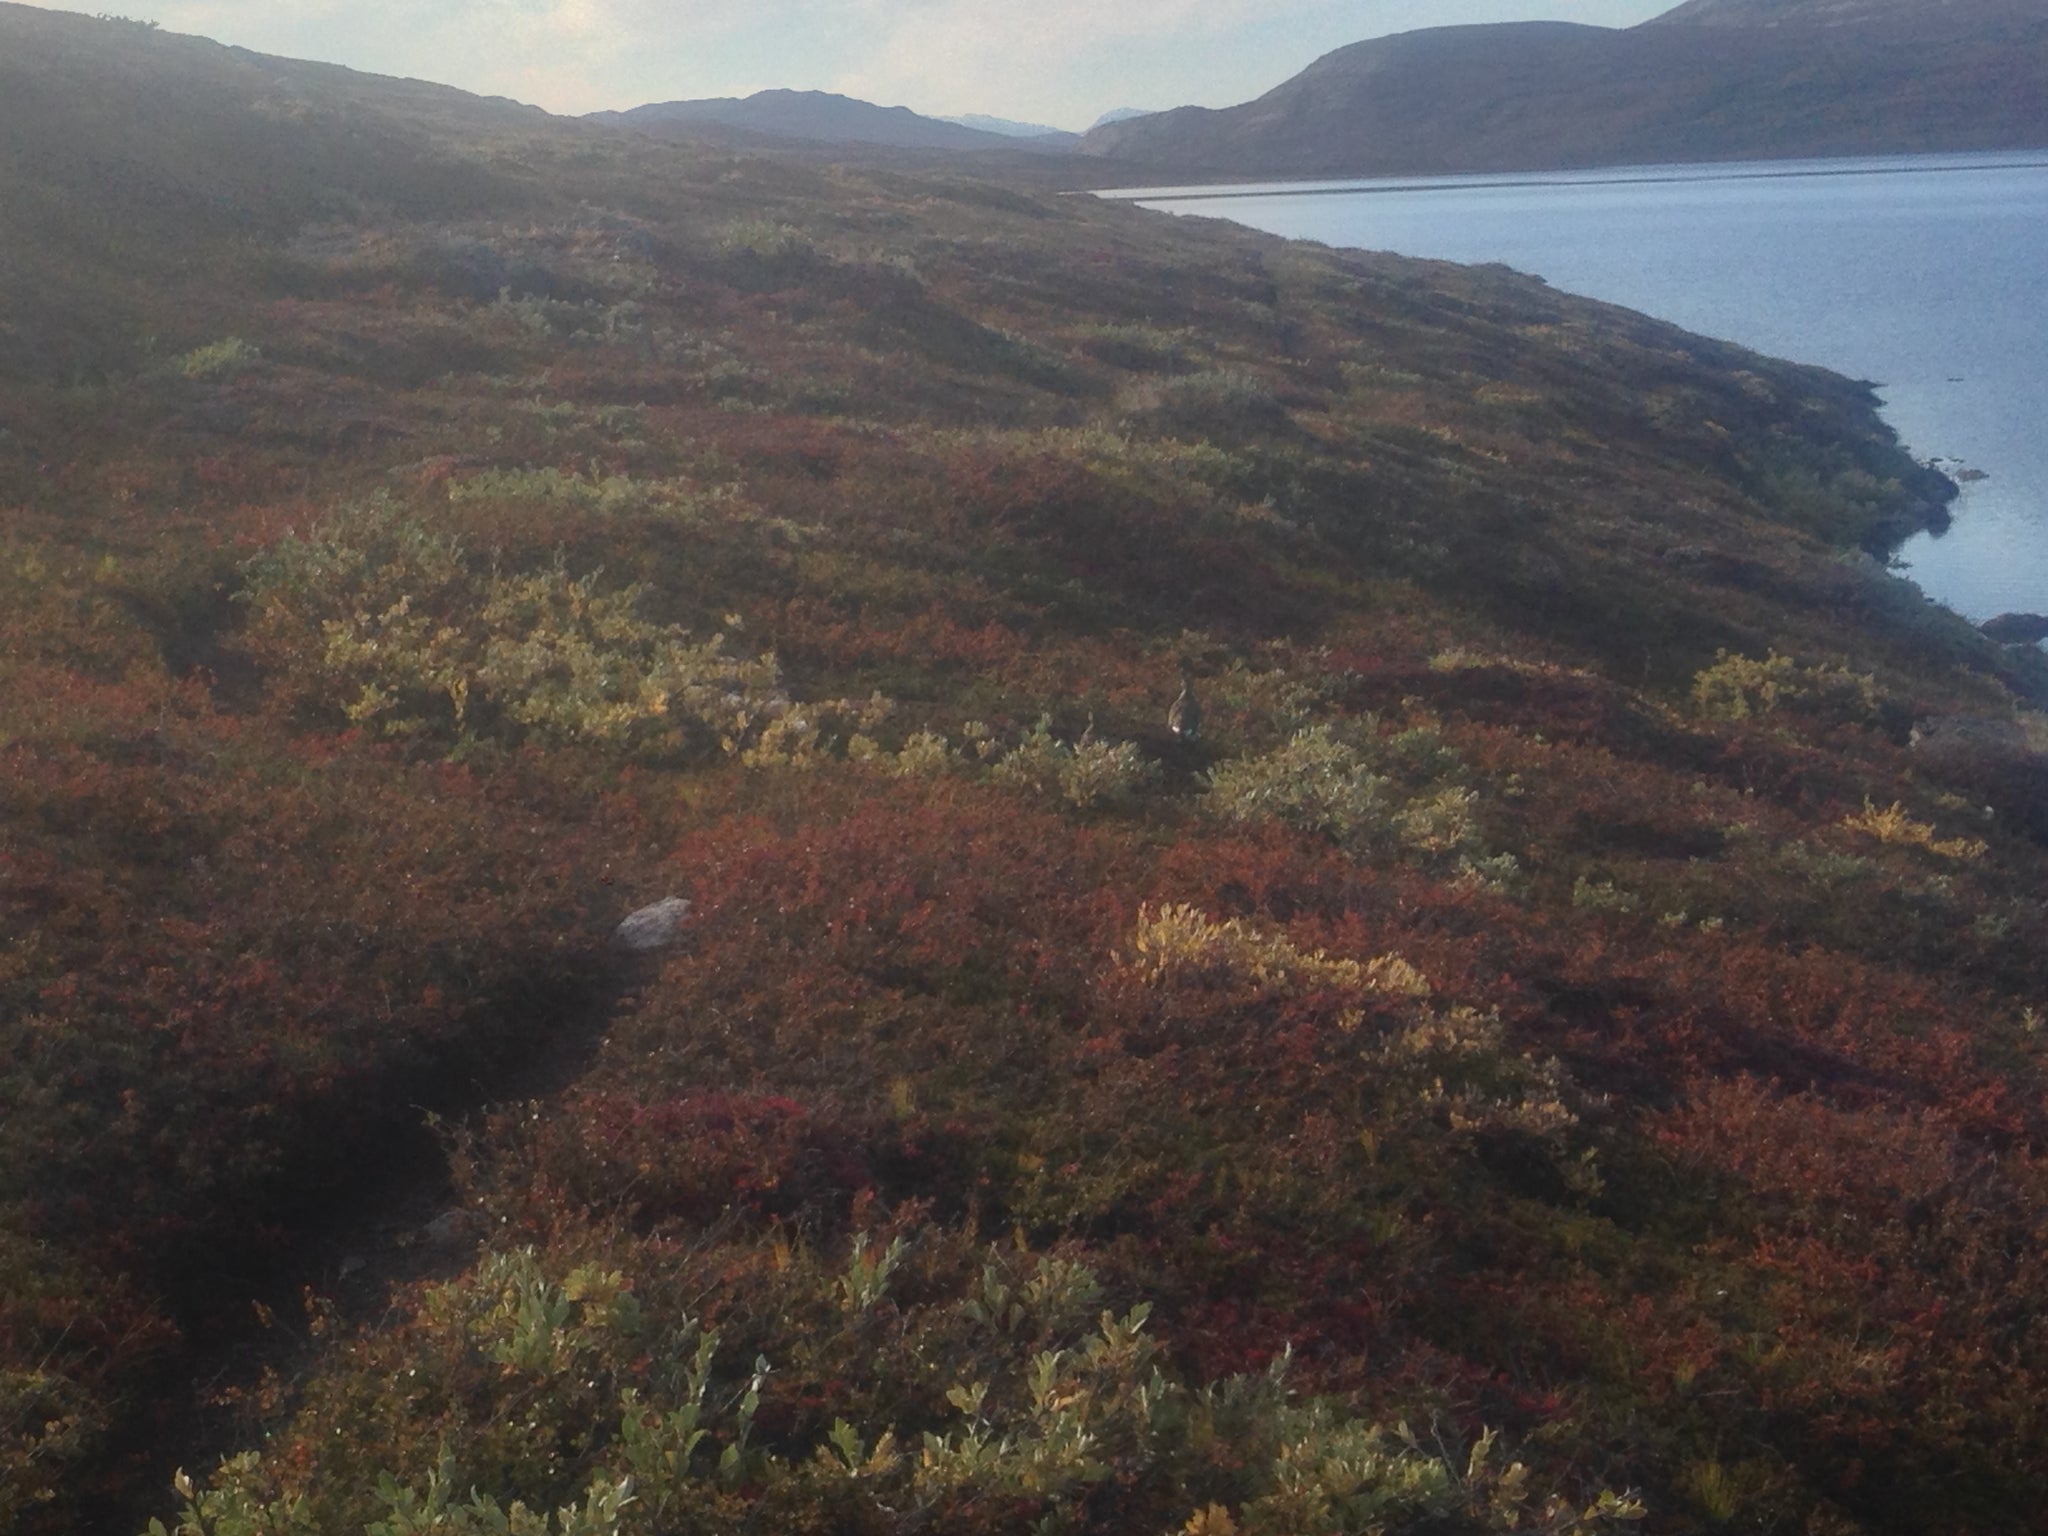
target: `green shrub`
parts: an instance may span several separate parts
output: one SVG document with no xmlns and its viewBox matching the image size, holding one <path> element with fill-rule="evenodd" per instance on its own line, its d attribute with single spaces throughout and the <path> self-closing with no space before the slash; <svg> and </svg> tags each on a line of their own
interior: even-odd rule
<svg viewBox="0 0 2048 1536">
<path fill-rule="evenodd" d="M 1227 761 L 1210 772 L 1203 804 L 1208 814 L 1233 824 L 1275 821 L 1325 835 L 1355 851 L 1401 858 L 1466 884 L 1500 891 L 1513 885 L 1521 870 L 1513 856 L 1490 852 L 1479 823 L 1480 793 L 1459 781 L 1464 765 L 1433 723 L 1422 722 L 1388 735 L 1375 735 L 1371 716 L 1355 724 L 1305 726 L 1278 749 Z M 1306 706 L 1288 690 L 1276 718 Z"/>
<path fill-rule="evenodd" d="M 1070 744 L 1054 737 L 1049 716 L 1042 717 L 1018 745 L 996 761 L 992 775 L 996 783 L 1083 810 L 1127 804 L 1158 777 L 1158 766 L 1145 758 L 1133 742 L 1113 744 L 1085 739 Z"/>
<path fill-rule="evenodd" d="M 10 1530 L 27 1523 L 30 1512 L 58 1500 L 65 1473 L 74 1470 L 92 1448 L 103 1429 L 103 1410 L 78 1383 L 46 1369 L 24 1371 L 0 1367 L 0 1526 Z"/>
<path fill-rule="evenodd" d="M 1225 762 L 1211 772 L 1205 797 L 1205 809 L 1222 820 L 1241 823 L 1275 820 L 1307 830 L 1324 832 L 1345 843 L 1367 843 L 1385 835 L 1391 824 L 1391 780 L 1374 770 L 1366 754 L 1325 724 L 1298 730 L 1285 745 L 1267 754 Z"/>
<path fill-rule="evenodd" d="M 908 738 L 893 759 L 893 772 L 902 777 L 935 777 L 951 769 L 959 760 L 943 735 L 928 731 L 921 731 Z"/>
<path fill-rule="evenodd" d="M 760 715 L 744 715 L 737 721 L 741 732 L 755 731 L 751 744 L 728 736 L 723 743 L 727 752 L 737 752 L 742 763 L 749 768 L 811 771 L 835 759 L 842 740 L 849 758 L 868 758 L 873 739 L 867 734 L 884 721 L 894 705 L 878 692 L 865 701 L 833 700 L 799 705 L 782 698 L 772 700 Z"/>
<path fill-rule="evenodd" d="M 343 1412 L 306 1426 L 325 1430 L 318 1456 L 359 1466 L 356 1488 L 336 1488 L 331 1465 L 316 1500 L 296 1493 L 297 1461 L 245 1455 L 224 1463 L 205 1490 L 180 1474 L 178 1536 L 334 1536 L 351 1527 L 379 1536 L 662 1536 L 671 1532 L 922 1529 L 995 1534 L 1030 1510 L 1034 1527 L 1288 1536 L 1473 1536 L 1505 1529 L 1583 1536 L 1641 1517 L 1639 1503 L 1607 1491 L 1583 1508 L 1535 1493 L 1527 1466 L 1504 1459 L 1491 1432 L 1462 1452 L 1365 1419 L 1334 1400 L 1292 1394 L 1285 1354 L 1267 1371 L 1189 1387 L 1149 1330 L 1150 1304 L 1104 1310 L 1097 1277 L 1082 1264 L 997 1248 L 935 1293 L 928 1278 L 915 1301 L 890 1294 L 887 1277 L 911 1247 L 901 1236 L 879 1251 L 857 1237 L 846 1268 L 817 1253 L 788 1253 L 800 1293 L 786 1298 L 816 1325 L 865 1330 L 862 1343 L 834 1367 L 861 1379 L 831 1383 L 832 1400 L 868 1403 L 862 1423 L 837 1415 L 794 1437 L 766 1432 L 778 1364 L 737 1354 L 715 1332 L 647 1314 L 619 1275 L 586 1266 L 556 1280 L 530 1252 L 491 1255 L 473 1276 L 427 1293 L 413 1366 L 315 1385 L 313 1405 Z M 437 1423 L 444 1437 L 410 1476 L 356 1458 Z M 877 1389 L 929 1379 L 931 1404 L 904 1421 Z M 535 1390 L 572 1372 L 575 1390 Z"/>
<path fill-rule="evenodd" d="M 1578 910 L 1603 911 L 1633 913 L 1640 908 L 1641 902 L 1639 896 L 1618 887 L 1611 881 L 1594 881 L 1583 875 L 1575 880 L 1572 897 L 1573 907 Z"/>
<path fill-rule="evenodd" d="M 666 488 L 621 475 L 583 475 L 548 466 L 537 470 L 499 469 L 485 471 L 448 485 L 449 501 L 456 503 L 497 500 L 539 502 L 584 510 L 615 512 L 638 509 L 674 495 Z"/>
<path fill-rule="evenodd" d="M 260 359 L 261 353 L 254 345 L 238 337 L 229 338 L 198 348 L 178 358 L 174 366 L 183 377 L 196 380 L 233 377 L 245 371 Z"/>
<path fill-rule="evenodd" d="M 350 721 L 388 736 L 481 734 L 494 731 L 663 753 L 716 743 L 733 752 L 788 704 L 772 657 L 743 660 L 727 654 L 722 636 L 692 644 L 680 628 L 639 618 L 640 587 L 605 590 L 596 572 L 575 577 L 560 561 L 530 572 L 484 567 L 452 539 L 382 502 L 344 512 L 302 536 L 292 535 L 245 566 L 243 597 L 253 611 L 246 643 L 278 677 L 280 692 L 311 708 L 336 708 Z"/>
<path fill-rule="evenodd" d="M 1697 673 L 1691 694 L 1697 711 L 1710 718 L 1739 721 L 1770 714 L 1785 705 L 1838 723 L 1866 723 L 1876 717 L 1877 701 L 1874 678 L 1836 665 L 1805 665 L 1771 650 L 1763 661 L 1736 656 L 1718 650 L 1716 664 Z"/>
</svg>

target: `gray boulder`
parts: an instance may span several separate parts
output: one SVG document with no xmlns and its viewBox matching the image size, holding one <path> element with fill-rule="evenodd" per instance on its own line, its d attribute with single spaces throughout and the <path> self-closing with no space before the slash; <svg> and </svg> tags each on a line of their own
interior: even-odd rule
<svg viewBox="0 0 2048 1536">
<path fill-rule="evenodd" d="M 650 953 L 673 946 L 679 941 L 690 917 L 692 903 L 685 899 L 670 897 L 630 913 L 615 929 L 613 941 L 617 947 L 635 953 Z"/>
<path fill-rule="evenodd" d="M 2048 638 L 2048 615 L 2029 613 L 2006 613 L 1987 621 L 1979 627 L 1985 635 L 2004 644 L 2031 645 Z"/>
</svg>

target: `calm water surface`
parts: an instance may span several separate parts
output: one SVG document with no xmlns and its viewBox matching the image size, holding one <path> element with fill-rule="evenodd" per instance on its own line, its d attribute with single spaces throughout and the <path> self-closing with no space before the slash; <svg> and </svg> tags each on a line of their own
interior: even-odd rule
<svg viewBox="0 0 2048 1536">
<path fill-rule="evenodd" d="M 1915 538 L 1900 553 L 1908 574 L 1930 594 L 1978 621 L 2006 611 L 2048 612 L 2048 151 L 2027 153 L 1639 168 L 1573 173 L 1133 190 L 1115 194 L 1175 213 L 1223 217 L 1289 237 L 1466 262 L 1503 262 L 1569 290 L 1651 313 L 1693 330 L 1879 383 L 1887 417 L 1915 456 L 1953 461 L 1990 477 L 1965 485 L 1949 533 Z"/>
</svg>

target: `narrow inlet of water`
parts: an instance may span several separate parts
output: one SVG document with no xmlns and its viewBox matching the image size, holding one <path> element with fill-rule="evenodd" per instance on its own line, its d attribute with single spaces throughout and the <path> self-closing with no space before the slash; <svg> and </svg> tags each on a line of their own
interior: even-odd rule
<svg viewBox="0 0 2048 1536">
<path fill-rule="evenodd" d="M 1636 309 L 1710 336 L 1877 383 L 1886 416 L 1914 456 L 1936 462 L 1964 482 L 1948 531 L 1917 536 L 1898 551 L 1899 567 L 1931 596 L 1978 622 L 2004 612 L 2048 612 L 2048 200 L 2048 152 L 1620 168 L 1580 172 L 1134 189 L 1105 194 L 1177 214 L 1220 217 L 1292 238 L 1463 262 L 1497 262 L 1541 276 L 1554 287 Z"/>
</svg>

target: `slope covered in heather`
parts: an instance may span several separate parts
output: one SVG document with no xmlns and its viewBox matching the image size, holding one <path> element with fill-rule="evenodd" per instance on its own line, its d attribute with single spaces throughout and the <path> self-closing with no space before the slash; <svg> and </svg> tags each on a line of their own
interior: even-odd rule
<svg viewBox="0 0 2048 1536">
<path fill-rule="evenodd" d="M 0 138 L 71 155 L 6 161 L 7 188 L 53 216 L 0 224 L 9 284 L 0 383 L 0 1525 L 17 1532 L 454 1531 L 1600 1531 L 1647 1505 L 1660 1532 L 2022 1530 L 2044 1495 L 2043 955 L 2039 665 L 1929 608 L 1856 547 L 1927 514 L 1946 486 L 1900 454 L 1862 386 L 1559 294 L 1518 276 L 1335 252 L 987 183 L 667 146 L 462 97 L 0 7 Z M 630 964 L 607 941 L 626 912 L 672 894 L 695 904 L 682 946 Z M 1197 738 L 1165 728 L 1183 670 L 1204 708 Z"/>
</svg>

